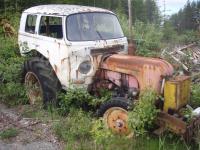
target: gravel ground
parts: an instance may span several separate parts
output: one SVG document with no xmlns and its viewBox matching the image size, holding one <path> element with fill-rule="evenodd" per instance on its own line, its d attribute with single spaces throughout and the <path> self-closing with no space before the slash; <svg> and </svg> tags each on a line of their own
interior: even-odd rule
<svg viewBox="0 0 200 150">
<path fill-rule="evenodd" d="M 17 136 L 6 139 L 0 139 L 0 150 L 62 150 L 63 148 L 63 144 L 57 140 L 57 138 L 53 134 L 51 128 L 51 124 L 45 124 L 38 120 L 31 118 L 23 118 L 17 109 L 13 108 L 9 108 L 2 104 L 0 104 L 0 132 L 5 131 L 8 129 L 12 128 L 16 130 L 18 132 Z"/>
</svg>

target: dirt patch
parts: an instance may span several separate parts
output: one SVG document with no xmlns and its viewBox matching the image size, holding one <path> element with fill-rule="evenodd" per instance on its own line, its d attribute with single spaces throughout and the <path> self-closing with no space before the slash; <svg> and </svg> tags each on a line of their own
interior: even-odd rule
<svg viewBox="0 0 200 150">
<path fill-rule="evenodd" d="M 32 118 L 23 118 L 19 110 L 15 108 L 9 108 L 4 105 L 5 104 L 0 104 L 0 131 L 2 135 L 0 140 L 0 149 L 3 150 L 11 150 L 9 149 L 18 150 L 59 150 L 63 149 L 63 145 L 61 141 L 60 143 L 54 134 L 53 135 L 52 128 L 52 124 L 48 123 L 44 123 L 40 120 Z M 15 134 L 11 133 L 15 131 Z M 4 137 L 3 134 L 4 134 L 6 135 Z M 12 129 L 11 131 L 9 130 Z M 9 131 L 11 132 L 6 132 Z"/>
</svg>

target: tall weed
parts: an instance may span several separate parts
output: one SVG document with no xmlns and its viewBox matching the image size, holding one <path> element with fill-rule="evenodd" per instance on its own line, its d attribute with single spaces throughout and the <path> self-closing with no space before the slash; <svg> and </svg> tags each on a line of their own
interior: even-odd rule
<svg viewBox="0 0 200 150">
<path fill-rule="evenodd" d="M 132 130 L 133 128 L 133 131 L 136 136 L 145 134 L 148 129 L 151 129 L 155 122 L 155 120 L 157 116 L 158 111 L 155 106 L 155 102 L 157 98 L 157 94 L 153 91 L 149 89 L 143 91 L 140 96 L 139 100 L 135 107 L 134 107 L 132 111 L 129 112 L 129 125 Z"/>
</svg>

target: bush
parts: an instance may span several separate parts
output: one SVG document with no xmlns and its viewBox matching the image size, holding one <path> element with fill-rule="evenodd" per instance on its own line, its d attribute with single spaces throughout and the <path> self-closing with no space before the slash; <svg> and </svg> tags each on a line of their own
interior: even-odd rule
<svg viewBox="0 0 200 150">
<path fill-rule="evenodd" d="M 178 42 L 182 44 L 189 44 L 190 43 L 199 41 L 199 39 L 200 37 L 198 32 L 196 31 L 191 30 L 189 31 L 190 30 L 186 31 L 178 36 Z"/>
<path fill-rule="evenodd" d="M 178 37 L 177 33 L 175 29 L 171 23 L 172 22 L 166 21 L 165 22 L 162 30 L 163 34 L 163 37 L 162 38 L 163 42 L 167 43 L 174 44 L 178 43 Z"/>
<path fill-rule="evenodd" d="M 116 13 L 118 17 L 120 24 L 125 35 L 125 36 L 129 37 L 129 25 L 127 16 L 119 11 L 116 11 Z"/>
<path fill-rule="evenodd" d="M 59 98 L 59 111 L 62 115 L 66 115 L 69 111 L 71 107 L 78 108 L 83 108 L 83 109 L 88 111 L 89 110 L 97 107 L 102 103 L 110 99 L 112 95 L 111 94 L 109 91 L 105 90 L 100 90 L 100 97 L 98 98 L 89 94 L 87 90 L 83 88 L 73 87 L 69 87 L 66 93 L 62 93 L 60 94 L 58 100 Z"/>
<path fill-rule="evenodd" d="M 91 139 L 91 135 L 90 131 L 92 127 L 92 118 L 89 116 L 92 114 L 88 113 L 87 113 L 82 110 L 72 108 L 71 107 L 70 112 L 66 118 L 60 121 L 56 124 L 54 126 L 54 130 L 57 136 L 64 141 L 67 142 L 67 146 L 66 149 L 79 149 L 83 147 L 90 147 L 90 144 L 88 144 L 89 143 Z M 86 143 L 89 145 L 85 145 Z"/>
<path fill-rule="evenodd" d="M 114 137 L 114 134 L 105 126 L 105 122 L 104 122 L 103 118 L 101 118 L 97 120 L 94 120 L 91 132 L 92 136 L 95 141 L 95 143 L 100 144 L 104 143 L 109 139 Z"/>
<path fill-rule="evenodd" d="M 21 73 L 22 69 L 23 61 L 24 63 L 25 58 L 21 57 L 19 53 L 19 50 L 16 37 L 8 38 L 2 37 L 1 35 L 0 40 L 2 44 L 0 44 L 0 91 L 1 91 L 0 95 L 0 99 L 6 103 L 10 105 L 22 104 L 27 103 L 27 100 L 24 87 L 21 83 L 22 79 Z M 17 30 L 19 26 L 19 13 L 14 14 L 16 15 L 11 14 L 7 14 L 7 16 L 2 16 L 0 17 L 7 18 L 12 26 Z M 0 28 L 0 32 L 3 32 Z"/>
<path fill-rule="evenodd" d="M 139 135 L 143 135 L 146 131 L 152 127 L 153 127 L 155 120 L 157 116 L 158 111 L 155 106 L 155 102 L 157 97 L 157 94 L 153 91 L 148 89 L 144 91 L 143 91 L 140 96 L 139 100 L 135 107 L 134 106 L 133 110 L 128 113 L 129 117 L 129 127 L 134 130 L 133 131 L 136 136 Z"/>
<path fill-rule="evenodd" d="M 0 40 L 4 43 L 4 47 L 1 47 L 0 56 L 0 88 L 1 92 L 0 95 L 0 99 L 4 101 L 6 103 L 10 105 L 22 104 L 27 103 L 27 100 L 24 87 L 21 83 L 22 79 L 21 73 L 22 69 L 22 66 L 25 58 L 20 57 L 17 53 L 17 47 L 15 43 L 14 44 L 14 39 L 3 38 L 1 39 Z"/>
<path fill-rule="evenodd" d="M 152 24 L 144 24 L 143 22 L 137 21 L 136 21 L 134 25 L 134 38 L 136 39 L 137 45 L 137 53 L 138 55 L 147 56 L 158 56 L 158 52 L 160 51 L 162 45 L 161 44 L 161 40 L 163 35 L 159 26 Z"/>
<path fill-rule="evenodd" d="M 196 107 L 200 107 L 200 84 L 193 84 L 191 90 L 191 105 L 196 108 Z"/>
</svg>

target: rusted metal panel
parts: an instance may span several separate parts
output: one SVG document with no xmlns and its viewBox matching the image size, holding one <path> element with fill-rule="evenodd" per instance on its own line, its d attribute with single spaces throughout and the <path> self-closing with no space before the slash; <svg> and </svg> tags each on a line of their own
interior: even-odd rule
<svg viewBox="0 0 200 150">
<path fill-rule="evenodd" d="M 144 90 L 145 88 L 150 87 L 157 91 L 159 94 L 160 92 L 161 86 L 162 76 L 169 76 L 173 74 L 173 69 L 172 65 L 165 61 L 161 59 L 154 58 L 150 58 L 135 56 L 117 54 L 109 57 L 101 64 L 101 68 L 104 69 L 122 73 L 130 75 L 136 78 L 139 84 L 140 90 Z"/>
<path fill-rule="evenodd" d="M 186 76 L 182 75 L 183 76 L 177 76 L 173 78 L 171 78 L 165 82 L 164 91 L 164 100 L 165 98 L 164 107 L 164 111 L 167 112 L 170 110 L 176 111 L 183 107 L 184 106 L 188 104 L 190 97 L 190 85 L 191 87 L 190 80 L 190 76 Z"/>
<path fill-rule="evenodd" d="M 123 74 L 119 72 L 115 72 L 107 70 L 105 70 L 101 76 L 105 76 L 101 78 L 103 79 L 102 80 L 104 79 L 109 80 L 117 85 L 117 86 L 121 87 L 134 88 L 138 89 L 139 87 L 137 79 L 135 77 L 125 74 Z"/>
<path fill-rule="evenodd" d="M 163 128 L 164 126 L 164 128 L 173 132 L 180 135 L 186 134 L 185 133 L 187 129 L 187 125 L 186 122 L 185 122 L 180 118 L 178 118 L 172 115 L 170 115 L 164 112 L 160 112 L 158 115 L 157 120 L 157 124 L 161 126 Z"/>
<path fill-rule="evenodd" d="M 91 49 L 91 55 L 94 55 L 92 56 L 97 55 L 107 54 L 116 53 L 124 50 L 124 45 L 113 45 L 112 47 L 108 47 L 95 49 Z"/>
<path fill-rule="evenodd" d="M 183 117 L 179 116 L 169 115 L 168 113 L 164 112 L 160 112 L 158 115 L 157 119 L 157 123 L 160 127 L 159 129 L 155 130 L 154 134 L 155 132 L 158 136 L 159 135 L 163 134 L 164 131 L 168 130 L 179 135 L 183 137 L 185 141 L 189 143 L 190 142 L 193 140 L 194 136 L 198 134 L 199 133 L 200 125 L 200 117 L 195 117 L 188 123 L 184 121 Z"/>
</svg>

